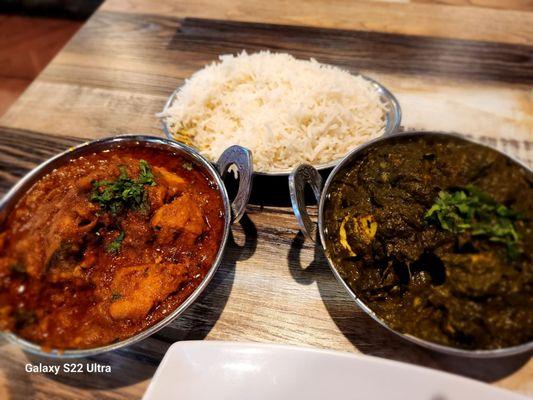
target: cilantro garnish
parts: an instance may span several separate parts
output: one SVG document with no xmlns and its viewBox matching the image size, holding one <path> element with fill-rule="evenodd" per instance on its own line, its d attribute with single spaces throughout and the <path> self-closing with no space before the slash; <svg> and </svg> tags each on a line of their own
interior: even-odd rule
<svg viewBox="0 0 533 400">
<path fill-rule="evenodd" d="M 425 213 L 425 219 L 429 222 L 437 225 L 443 229 L 457 234 L 462 233 L 468 233 L 474 236 L 484 237 L 493 242 L 498 242 L 506 245 L 509 256 L 513 258 L 519 255 L 522 251 L 519 246 L 520 237 L 513 224 L 521 218 L 520 214 L 493 199 L 490 195 L 472 185 L 467 185 L 464 189 L 455 191 L 441 191 L 432 207 Z"/>
<path fill-rule="evenodd" d="M 121 231 L 119 235 L 106 247 L 106 251 L 109 253 L 118 253 L 120 250 L 125 235 L 124 231 Z"/>
<path fill-rule="evenodd" d="M 155 186 L 156 184 L 149 165 L 145 160 L 140 160 L 139 164 L 140 172 L 137 179 L 133 179 L 129 177 L 124 166 L 119 166 L 120 176 L 114 181 L 109 181 L 105 180 L 93 182 L 93 190 L 90 196 L 90 201 L 98 203 L 103 211 L 109 211 L 111 214 L 116 215 L 127 209 L 138 209 L 145 210 L 147 206 L 148 200 L 147 194 L 145 190 L 145 186 Z"/>
</svg>

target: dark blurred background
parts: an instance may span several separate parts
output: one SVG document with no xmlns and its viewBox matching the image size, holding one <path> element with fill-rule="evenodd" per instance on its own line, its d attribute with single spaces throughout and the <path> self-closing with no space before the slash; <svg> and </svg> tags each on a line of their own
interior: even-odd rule
<svg viewBox="0 0 533 400">
<path fill-rule="evenodd" d="M 104 0 L 0 0 L 0 117 L 4 114 L 12 103 L 22 94 L 35 78 L 70 39 Z"/>
<path fill-rule="evenodd" d="M 102 2 L 102 0 L 0 0 L 0 12 L 5 13 L 20 14 L 28 16 L 59 18 L 65 18 L 83 21 L 91 15 L 94 11 Z"/>
</svg>

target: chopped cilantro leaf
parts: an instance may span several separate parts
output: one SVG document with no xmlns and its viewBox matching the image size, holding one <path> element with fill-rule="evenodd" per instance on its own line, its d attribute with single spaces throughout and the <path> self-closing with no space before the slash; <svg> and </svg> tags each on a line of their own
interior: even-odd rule
<svg viewBox="0 0 533 400">
<path fill-rule="evenodd" d="M 128 209 L 134 209 L 146 210 L 148 203 L 148 199 L 145 186 L 155 186 L 156 184 L 149 165 L 145 160 L 140 160 L 139 165 L 140 172 L 137 179 L 133 179 L 129 177 L 124 166 L 119 166 L 119 177 L 114 181 L 109 181 L 105 180 L 93 182 L 93 189 L 90 196 L 90 201 L 94 202 L 99 204 L 102 211 L 107 211 L 114 215 L 116 215 Z"/>
<path fill-rule="evenodd" d="M 124 231 L 121 231 L 119 235 L 106 247 L 106 251 L 109 253 L 117 253 L 119 252 L 125 235 Z"/>
<path fill-rule="evenodd" d="M 464 189 L 455 191 L 441 191 L 431 208 L 425 213 L 425 219 L 443 229 L 456 233 L 468 233 L 474 236 L 484 237 L 490 241 L 504 244 L 510 257 L 514 258 L 522 252 L 519 245 L 520 238 L 513 223 L 522 218 L 520 214 L 493 199 L 490 195 L 471 185 L 467 185 Z"/>
</svg>

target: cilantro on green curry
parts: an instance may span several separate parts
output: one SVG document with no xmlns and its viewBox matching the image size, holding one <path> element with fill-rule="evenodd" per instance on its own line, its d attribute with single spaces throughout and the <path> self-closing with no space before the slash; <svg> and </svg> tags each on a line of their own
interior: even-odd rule
<svg viewBox="0 0 533 400">
<path fill-rule="evenodd" d="M 513 224 L 520 218 L 520 214 L 493 199 L 490 195 L 472 185 L 467 185 L 465 189 L 453 191 L 441 191 L 432 207 L 426 212 L 425 217 L 427 221 L 456 234 L 467 233 L 475 236 L 484 237 L 490 241 L 505 244 L 509 257 L 516 258 L 522 251 L 519 245 L 519 236 Z"/>
<path fill-rule="evenodd" d="M 340 274 L 356 295 L 381 319 L 393 329 L 436 343 L 464 349 L 493 349 L 519 345 L 533 340 L 533 261 L 531 251 L 533 247 L 533 173 L 494 150 L 450 136 L 413 135 L 391 138 L 365 148 L 336 174 L 329 187 L 324 207 L 324 224 L 326 251 Z"/>
</svg>

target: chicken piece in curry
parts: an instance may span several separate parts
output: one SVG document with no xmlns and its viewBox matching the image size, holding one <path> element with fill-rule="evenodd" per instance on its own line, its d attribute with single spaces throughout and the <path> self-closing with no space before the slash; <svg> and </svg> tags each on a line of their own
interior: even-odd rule
<svg viewBox="0 0 533 400">
<path fill-rule="evenodd" d="M 393 329 L 439 344 L 466 349 L 494 349 L 519 345 L 533 340 L 533 225 L 533 177 L 530 171 L 494 150 L 451 137 L 402 136 L 379 146 L 371 146 L 363 151 L 337 174 L 330 187 L 324 207 L 325 235 L 327 252 L 341 275 L 356 295 L 381 319 Z"/>
<path fill-rule="evenodd" d="M 195 165 L 181 156 L 160 149 L 120 147 L 73 160 L 37 181 L 14 208 L 0 231 L 0 329 L 14 332 L 20 337 L 49 349 L 80 349 L 97 347 L 125 339 L 158 322 L 174 310 L 197 288 L 215 261 L 224 234 L 225 212 L 218 186 Z"/>
</svg>

